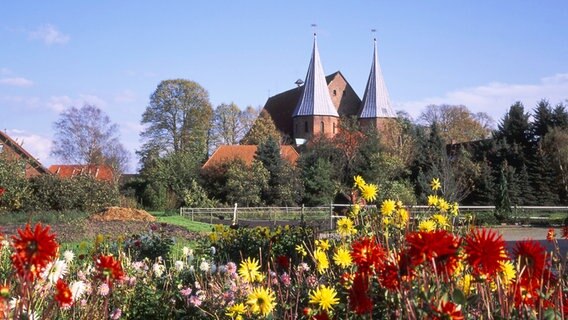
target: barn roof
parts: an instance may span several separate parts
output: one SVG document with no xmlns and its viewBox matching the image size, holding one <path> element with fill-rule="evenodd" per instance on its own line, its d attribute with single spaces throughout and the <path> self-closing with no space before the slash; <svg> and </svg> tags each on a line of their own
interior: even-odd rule
<svg viewBox="0 0 568 320">
<path fill-rule="evenodd" d="M 101 181 L 106 181 L 110 182 L 113 181 L 114 175 L 113 171 L 111 167 L 104 165 L 100 165 L 90 164 L 84 165 L 75 164 L 71 165 L 53 165 L 49 167 L 49 171 L 55 175 L 62 178 L 70 178 L 81 175 L 87 175 Z"/>
<path fill-rule="evenodd" d="M 210 167 L 216 166 L 228 161 L 235 159 L 242 159 L 247 165 L 251 165 L 255 157 L 258 145 L 221 145 L 211 156 L 202 167 L 202 169 L 206 169 Z M 295 164 L 299 156 L 298 152 L 290 145 L 281 145 L 281 157 L 290 163 Z"/>
</svg>

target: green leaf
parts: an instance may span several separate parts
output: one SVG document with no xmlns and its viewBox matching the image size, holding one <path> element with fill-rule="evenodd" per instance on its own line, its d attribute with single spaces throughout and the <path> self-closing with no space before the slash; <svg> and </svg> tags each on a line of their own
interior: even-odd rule
<svg viewBox="0 0 568 320">
<path fill-rule="evenodd" d="M 452 294 L 452 300 L 456 303 L 461 305 L 465 305 L 467 302 L 466 298 L 464 294 L 461 290 L 457 289 L 455 289 Z"/>
</svg>

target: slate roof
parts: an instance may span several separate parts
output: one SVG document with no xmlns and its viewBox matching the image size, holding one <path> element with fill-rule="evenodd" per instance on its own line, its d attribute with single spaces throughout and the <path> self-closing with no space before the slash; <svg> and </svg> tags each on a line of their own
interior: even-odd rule
<svg viewBox="0 0 568 320">
<path fill-rule="evenodd" d="M 377 47 L 376 40 L 374 42 L 374 47 L 373 60 L 367 84 L 361 105 L 361 109 L 359 113 L 359 118 L 375 118 L 396 117 L 396 114 L 392 108 L 389 96 L 378 59 Z"/>
<path fill-rule="evenodd" d="M 93 165 L 95 164 L 81 165 L 76 164 L 72 165 L 53 165 L 49 167 L 49 171 L 53 174 L 59 177 L 64 178 L 70 178 L 81 175 L 87 175 L 91 176 L 97 180 L 110 182 L 113 181 L 114 174 L 111 167 L 104 165 Z"/>
<path fill-rule="evenodd" d="M 331 99 L 324 72 L 321 62 L 317 45 L 317 40 L 314 33 L 314 42 L 312 55 L 305 80 L 302 93 L 300 98 L 293 113 L 292 117 L 317 115 L 332 116 L 339 117 L 336 109 Z"/>
<path fill-rule="evenodd" d="M 257 150 L 257 145 L 221 145 L 211 156 L 203 166 L 202 169 L 206 169 L 234 159 L 242 159 L 247 165 L 251 165 Z M 290 145 L 281 145 L 281 157 L 292 164 L 295 164 L 299 156 L 298 152 Z"/>
</svg>

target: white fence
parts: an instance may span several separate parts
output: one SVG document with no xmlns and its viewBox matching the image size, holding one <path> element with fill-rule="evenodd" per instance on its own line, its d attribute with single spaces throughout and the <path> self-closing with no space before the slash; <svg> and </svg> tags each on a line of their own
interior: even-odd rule
<svg viewBox="0 0 568 320">
<path fill-rule="evenodd" d="M 191 208 L 183 207 L 179 209 L 179 214 L 189 218 L 193 221 L 197 221 L 206 222 L 211 224 L 215 223 L 226 224 L 248 223 L 258 225 L 297 224 L 302 223 L 318 225 L 322 228 L 328 228 L 333 229 L 336 219 L 343 217 L 351 205 L 347 204 L 330 204 L 329 206 L 311 207 L 240 207 L 236 204 L 233 208 L 228 207 L 222 208 Z M 538 222 L 545 222 L 549 220 L 552 213 L 563 212 L 568 218 L 568 207 L 511 206 L 511 215 L 513 220 L 523 223 Z M 486 212 L 492 214 L 495 209 L 495 206 L 460 206 L 460 213 L 462 214 Z M 414 214 L 426 212 L 432 208 L 426 206 L 409 206 L 408 208 Z"/>
</svg>

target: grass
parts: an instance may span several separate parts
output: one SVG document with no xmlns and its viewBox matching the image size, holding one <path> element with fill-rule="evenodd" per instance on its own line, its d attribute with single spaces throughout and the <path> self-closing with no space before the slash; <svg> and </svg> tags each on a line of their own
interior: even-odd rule
<svg viewBox="0 0 568 320">
<path fill-rule="evenodd" d="M 85 212 L 75 211 L 47 211 L 45 212 L 33 212 L 29 213 L 23 212 L 12 212 L 0 214 L 0 225 L 17 224 L 24 224 L 28 223 L 34 224 L 40 222 L 44 224 L 50 224 L 65 223 L 85 219 L 89 214 Z"/>
<path fill-rule="evenodd" d="M 190 231 L 197 232 L 210 232 L 212 227 L 210 224 L 201 222 L 193 221 L 185 217 L 177 215 L 167 215 L 163 212 L 149 212 L 156 217 L 158 222 L 161 222 L 174 225 L 180 226 Z"/>
</svg>

